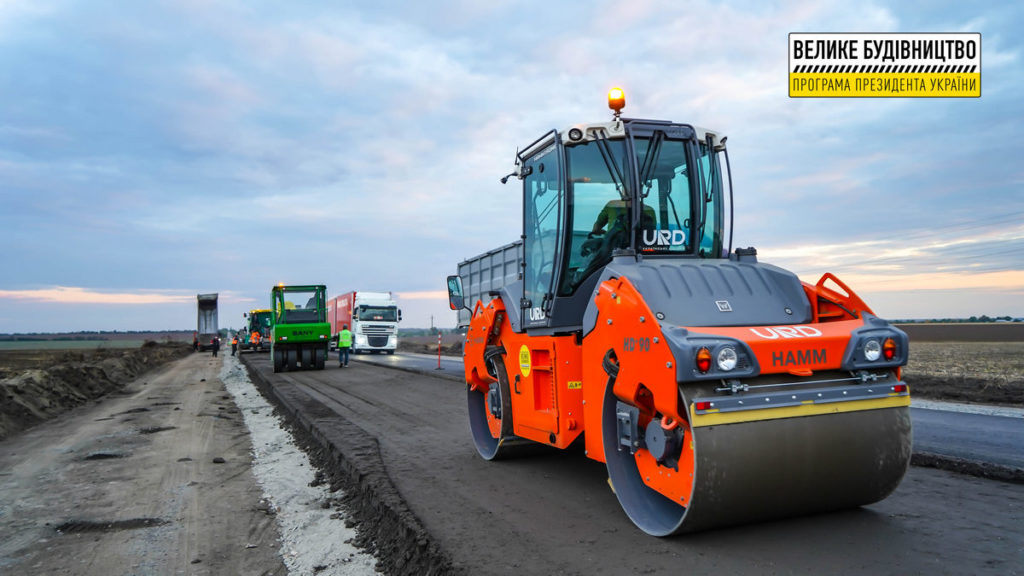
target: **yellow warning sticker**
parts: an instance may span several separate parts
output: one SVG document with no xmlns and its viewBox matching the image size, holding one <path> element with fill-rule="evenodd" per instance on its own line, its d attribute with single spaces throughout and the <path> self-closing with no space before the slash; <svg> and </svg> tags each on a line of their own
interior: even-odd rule
<svg viewBox="0 0 1024 576">
<path fill-rule="evenodd" d="M 531 356 L 528 348 L 524 343 L 519 352 L 519 363 L 521 372 L 524 377 L 528 377 L 531 370 Z"/>
<path fill-rule="evenodd" d="M 981 97 L 981 33 L 790 33 L 789 38 L 789 97 Z"/>
<path fill-rule="evenodd" d="M 582 387 L 582 382 L 580 381 L 568 381 L 568 389 L 571 390 L 581 389 Z"/>
</svg>

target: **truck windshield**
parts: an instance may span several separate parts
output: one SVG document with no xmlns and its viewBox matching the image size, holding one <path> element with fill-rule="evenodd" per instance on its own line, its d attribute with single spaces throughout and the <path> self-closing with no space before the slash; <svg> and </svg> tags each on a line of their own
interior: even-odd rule
<svg viewBox="0 0 1024 576">
<path fill-rule="evenodd" d="M 376 321 L 393 322 L 397 321 L 397 307 L 360 306 L 358 312 L 358 320 L 363 321 Z"/>
</svg>

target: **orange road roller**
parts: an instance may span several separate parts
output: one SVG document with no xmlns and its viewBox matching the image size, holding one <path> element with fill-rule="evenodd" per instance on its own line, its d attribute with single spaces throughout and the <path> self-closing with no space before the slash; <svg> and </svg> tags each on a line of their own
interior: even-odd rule
<svg viewBox="0 0 1024 576">
<path fill-rule="evenodd" d="M 581 441 L 588 457 L 606 463 L 610 483 L 625 513 L 644 533 L 659 536 L 871 504 L 888 496 L 899 484 L 911 459 L 910 395 L 899 373 L 908 360 L 907 334 L 877 316 L 850 288 L 830 273 L 810 285 L 784 269 L 758 261 L 755 248 L 732 248 L 732 189 L 725 135 L 687 124 L 621 117 L 625 96 L 618 88 L 609 93 L 612 120 L 550 131 L 517 152 L 514 171 L 501 181 L 521 180 L 523 197 L 522 239 L 463 262 L 448 280 L 450 303 L 466 330 L 464 357 L 471 434 L 480 456 L 489 461 L 513 454 L 526 442 L 564 448 Z"/>
</svg>

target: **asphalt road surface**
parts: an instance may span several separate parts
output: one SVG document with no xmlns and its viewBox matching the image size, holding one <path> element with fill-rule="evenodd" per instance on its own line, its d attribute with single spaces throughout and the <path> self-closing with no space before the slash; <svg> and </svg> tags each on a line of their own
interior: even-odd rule
<svg viewBox="0 0 1024 576">
<path fill-rule="evenodd" d="M 604 465 L 586 458 L 580 450 L 561 451 L 540 447 L 530 457 L 487 463 L 478 457 L 469 436 L 464 385 L 452 379 L 386 368 L 370 362 L 354 362 L 342 370 L 330 362 L 324 371 L 273 374 L 267 358 L 257 354 L 249 360 L 273 386 L 299 389 L 377 440 L 386 471 L 407 504 L 454 563 L 470 574 L 536 574 L 713 573 L 774 574 L 782 573 L 903 574 L 1024 574 L 1024 486 L 913 466 L 896 492 L 884 501 L 855 510 L 738 527 L 665 539 L 649 537 L 631 525 L 608 486 Z"/>
<path fill-rule="evenodd" d="M 942 407 L 947 404 L 939 402 L 924 402 L 927 408 L 911 407 L 914 451 L 983 462 L 1024 470 L 1024 409 L 1006 409 L 996 410 L 997 414 L 984 414 L 947 410 Z M 417 354 L 398 354 L 394 355 L 357 355 L 352 357 L 358 360 L 396 368 L 427 373 L 463 383 L 463 364 L 461 358 L 442 357 L 439 370 L 437 356 Z"/>
<path fill-rule="evenodd" d="M 914 450 L 1024 469 L 1024 418 L 1016 417 L 953 412 L 912 407 Z"/>
</svg>

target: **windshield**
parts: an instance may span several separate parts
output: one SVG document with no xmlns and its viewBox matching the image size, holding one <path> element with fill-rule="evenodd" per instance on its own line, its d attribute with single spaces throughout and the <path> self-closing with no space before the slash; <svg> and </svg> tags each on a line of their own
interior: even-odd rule
<svg viewBox="0 0 1024 576">
<path fill-rule="evenodd" d="M 625 142 L 621 140 L 600 140 L 567 148 L 566 156 L 569 179 L 569 205 L 570 233 L 567 239 L 567 258 L 558 293 L 562 296 L 571 295 L 588 276 L 606 263 L 614 249 L 628 247 L 631 216 L 629 194 L 624 182 L 625 166 Z"/>
<path fill-rule="evenodd" d="M 357 317 L 359 321 L 376 321 L 393 322 L 397 321 L 397 307 L 363 306 L 359 306 Z"/>
<path fill-rule="evenodd" d="M 256 331 L 264 331 L 271 326 L 272 314 L 269 310 L 264 312 L 250 313 L 250 329 Z"/>
<path fill-rule="evenodd" d="M 723 242 L 724 230 L 722 214 L 726 195 L 723 185 L 721 165 L 719 159 L 719 154 L 715 154 L 706 143 L 701 143 L 699 161 L 703 195 L 700 201 L 702 207 L 703 215 L 698 233 L 699 254 L 703 257 L 713 258 L 728 255 L 723 253 Z"/>
<path fill-rule="evenodd" d="M 626 140 L 600 138 L 565 147 L 567 193 L 566 198 L 568 231 L 558 290 L 558 296 L 571 296 L 585 280 L 609 262 L 615 249 L 633 246 L 640 252 L 651 255 L 698 255 L 702 257 L 718 257 L 722 252 L 723 214 L 722 172 L 718 157 L 705 142 L 694 145 L 692 129 L 681 124 L 650 129 L 638 128 L 633 140 L 636 157 L 634 164 L 627 162 Z M 634 181 L 640 183 L 636 193 L 630 189 Z M 638 216 L 635 209 L 637 203 L 642 207 Z M 638 230 L 633 230 L 633 222 L 639 222 Z"/>
<path fill-rule="evenodd" d="M 275 299 L 275 310 L 277 314 L 279 323 L 306 323 L 323 322 L 324 310 L 321 308 L 317 291 L 280 291 Z"/>
<path fill-rule="evenodd" d="M 641 221 L 641 230 L 639 236 L 639 249 L 645 253 L 688 253 L 692 252 L 693 224 L 691 176 L 688 166 L 686 141 L 665 139 L 662 132 L 656 132 L 652 138 L 636 138 L 635 145 L 639 164 L 642 168 L 640 193 L 644 207 L 644 217 Z"/>
</svg>

